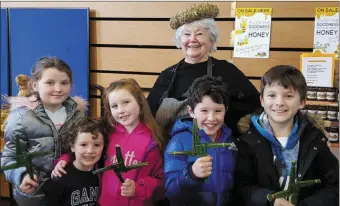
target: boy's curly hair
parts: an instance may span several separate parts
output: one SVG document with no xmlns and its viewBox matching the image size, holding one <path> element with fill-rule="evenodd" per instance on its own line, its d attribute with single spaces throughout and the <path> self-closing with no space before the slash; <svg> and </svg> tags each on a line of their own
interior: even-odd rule
<svg viewBox="0 0 340 206">
<path fill-rule="evenodd" d="M 105 121 L 100 119 L 99 120 L 88 118 L 90 117 L 81 117 L 71 125 L 69 129 L 65 134 L 67 139 L 68 147 L 67 152 L 71 152 L 71 148 L 74 144 L 79 133 L 90 133 L 94 135 L 94 139 L 98 138 L 99 134 L 102 134 L 104 139 L 104 148 L 105 150 L 108 141 L 106 129 L 106 123 Z"/>
</svg>

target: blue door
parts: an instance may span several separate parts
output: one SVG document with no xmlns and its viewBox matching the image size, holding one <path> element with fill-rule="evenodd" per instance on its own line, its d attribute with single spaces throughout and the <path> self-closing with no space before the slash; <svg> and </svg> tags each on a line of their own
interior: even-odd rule
<svg viewBox="0 0 340 206">
<path fill-rule="evenodd" d="M 10 95 L 9 92 L 9 76 L 8 53 L 8 28 L 7 13 L 7 9 L 1 9 L 0 24 L 0 42 L 1 40 L 0 49 L 0 58 L 1 56 L 0 67 L 1 72 L 0 75 L 0 81 L 1 79 L 0 86 L 1 94 L 4 95 Z"/>
<path fill-rule="evenodd" d="M 71 96 L 78 95 L 88 100 L 89 96 L 89 8 L 68 9 L 32 8 L 9 8 L 9 27 L 10 75 L 12 80 L 10 84 L 12 95 L 17 95 L 18 91 L 18 87 L 15 82 L 15 77 L 19 74 L 25 74 L 30 76 L 31 70 L 35 62 L 42 56 L 54 56 L 60 58 L 70 65 L 73 73 L 73 82 Z"/>
</svg>

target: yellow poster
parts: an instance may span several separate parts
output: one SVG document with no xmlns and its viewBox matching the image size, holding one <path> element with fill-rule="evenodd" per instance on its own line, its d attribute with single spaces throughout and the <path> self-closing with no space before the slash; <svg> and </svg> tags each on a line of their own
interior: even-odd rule
<svg viewBox="0 0 340 206">
<path fill-rule="evenodd" d="M 314 32 L 314 47 L 313 45 L 314 50 L 319 50 L 325 54 L 334 54 L 336 59 L 339 59 L 339 7 L 319 7 L 316 8 Z"/>
<path fill-rule="evenodd" d="M 235 30 L 233 39 L 234 51 L 234 57 L 249 58 L 268 58 L 269 56 L 270 41 L 271 27 L 271 20 L 272 8 L 236 8 L 235 15 Z"/>
</svg>

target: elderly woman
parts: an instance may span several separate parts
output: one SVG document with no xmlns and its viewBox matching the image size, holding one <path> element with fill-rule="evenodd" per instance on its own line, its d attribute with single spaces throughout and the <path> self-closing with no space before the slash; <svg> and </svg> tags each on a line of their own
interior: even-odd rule
<svg viewBox="0 0 340 206">
<path fill-rule="evenodd" d="M 184 57 L 181 61 L 162 71 L 149 94 L 148 99 L 149 104 L 152 111 L 158 121 L 163 128 L 170 129 L 174 120 L 184 114 L 186 109 L 186 98 L 184 94 L 195 79 L 204 75 L 221 76 L 224 81 L 229 85 L 230 103 L 225 119 L 225 123 L 232 129 L 234 135 L 238 135 L 237 124 L 240 118 L 252 112 L 256 109 L 260 107 L 259 94 L 257 90 L 242 72 L 234 65 L 224 60 L 220 60 L 210 57 L 210 53 L 217 51 L 216 44 L 218 36 L 218 32 L 214 18 L 218 15 L 219 10 L 216 5 L 208 3 L 202 3 L 193 6 L 183 11 L 176 14 L 170 21 L 170 25 L 176 32 L 174 41 L 177 47 L 182 49 Z"/>
</svg>

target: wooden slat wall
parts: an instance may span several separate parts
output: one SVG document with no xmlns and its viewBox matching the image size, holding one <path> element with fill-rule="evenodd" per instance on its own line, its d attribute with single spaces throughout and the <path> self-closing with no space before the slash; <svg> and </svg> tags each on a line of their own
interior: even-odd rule
<svg viewBox="0 0 340 206">
<path fill-rule="evenodd" d="M 91 44 L 118 44 L 139 45 L 173 45 L 172 41 L 174 37 L 174 30 L 170 29 L 168 20 L 163 22 L 151 21 L 130 21 L 122 23 L 121 21 L 91 21 Z M 303 21 L 299 22 L 293 21 L 272 21 L 271 46 L 274 47 L 284 47 L 288 48 L 294 45 L 295 48 L 309 48 L 313 43 L 314 21 Z M 226 47 L 230 46 L 230 32 L 234 27 L 234 22 L 217 22 L 217 23 L 219 30 L 220 39 L 217 43 L 218 48 L 220 46 Z M 126 32 L 131 31 L 133 32 Z"/>
<path fill-rule="evenodd" d="M 91 33 L 91 83 L 106 86 L 112 81 L 122 78 L 134 78 L 138 81 L 142 88 L 146 88 L 145 95 L 149 94 L 147 88 L 151 88 L 159 73 L 164 69 L 178 62 L 183 56 L 181 50 L 176 49 L 173 44 L 174 32 L 169 26 L 168 19 L 180 10 L 198 2 L 2 2 L 2 7 L 89 7 L 91 12 L 91 19 L 90 23 Z M 315 7 L 338 6 L 338 2 L 252 2 L 216 2 L 220 8 L 220 18 L 231 18 L 217 21 L 220 32 L 220 38 L 217 45 L 220 49 L 211 55 L 217 58 L 231 61 L 241 69 L 247 77 L 254 77 L 250 80 L 258 89 L 260 84 L 259 78 L 272 66 L 280 64 L 288 64 L 299 68 L 300 54 L 312 51 Z M 234 26 L 234 8 L 265 7 L 273 8 L 270 58 L 266 59 L 233 58 L 230 42 L 230 33 Z M 98 91 L 91 91 L 95 96 L 90 100 L 91 106 L 91 116 L 100 116 L 100 100 Z M 337 61 L 336 80 L 338 83 L 338 63 Z M 144 75 L 139 72 L 152 72 L 153 74 Z"/>
<path fill-rule="evenodd" d="M 181 50 L 177 49 L 151 49 L 129 48 L 125 48 L 91 47 L 91 65 L 93 70 L 105 70 L 112 69 L 116 71 L 125 71 L 148 72 L 160 72 L 161 70 L 174 64 L 182 58 L 183 58 L 183 54 Z M 220 59 L 231 59 L 231 55 L 232 51 L 223 51 L 219 50 L 211 54 L 213 56 Z M 138 58 L 138 61 L 135 59 Z"/>
<path fill-rule="evenodd" d="M 91 43 L 96 44 L 114 44 L 143 45 L 166 45 L 173 46 L 174 32 L 169 25 L 169 21 L 123 21 L 125 22 L 117 21 L 91 21 L 91 27 L 96 29 L 91 31 Z M 219 39 L 217 46 L 230 46 L 230 32 L 234 26 L 233 22 L 216 22 L 219 29 L 219 35 L 224 38 Z M 98 31 L 102 31 L 99 34 Z M 96 33 L 95 35 L 92 33 Z"/>
</svg>

